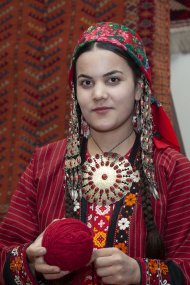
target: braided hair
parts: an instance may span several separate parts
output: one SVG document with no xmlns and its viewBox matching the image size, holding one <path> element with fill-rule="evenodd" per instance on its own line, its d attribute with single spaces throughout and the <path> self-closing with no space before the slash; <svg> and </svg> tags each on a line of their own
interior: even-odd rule
<svg viewBox="0 0 190 285">
<path fill-rule="evenodd" d="M 145 250 L 146 256 L 147 258 L 151 258 L 164 259 L 165 253 L 165 249 L 163 240 L 158 230 L 154 220 L 154 215 L 152 207 L 151 198 L 150 188 L 148 180 L 143 170 L 142 164 L 142 160 L 137 160 L 136 165 L 137 168 L 140 172 L 140 180 L 141 178 L 140 187 L 141 187 L 140 192 L 142 203 L 142 207 L 144 218 L 145 223 L 147 231 L 146 244 Z"/>
</svg>

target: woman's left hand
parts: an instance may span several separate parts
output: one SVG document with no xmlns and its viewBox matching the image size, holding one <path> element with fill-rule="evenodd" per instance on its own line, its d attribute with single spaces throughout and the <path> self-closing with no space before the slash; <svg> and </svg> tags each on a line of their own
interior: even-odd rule
<svg viewBox="0 0 190 285">
<path fill-rule="evenodd" d="M 140 268 L 136 260 L 123 253 L 123 252 L 116 248 L 101 248 L 103 249 L 98 249 L 93 252 L 92 261 L 94 261 L 95 266 L 97 275 L 102 278 L 103 283 L 108 284 L 126 285 L 133 284 L 140 284 L 141 277 Z"/>
</svg>

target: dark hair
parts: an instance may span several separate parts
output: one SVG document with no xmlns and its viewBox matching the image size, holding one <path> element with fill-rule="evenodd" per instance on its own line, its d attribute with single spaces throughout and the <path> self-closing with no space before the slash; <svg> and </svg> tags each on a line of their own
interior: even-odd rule
<svg viewBox="0 0 190 285">
<path fill-rule="evenodd" d="M 144 217 L 145 222 L 147 230 L 146 249 L 146 257 L 151 258 L 156 258 L 163 259 L 165 253 L 164 248 L 164 244 L 156 226 L 154 219 L 154 216 L 152 208 L 150 193 L 150 186 L 145 174 L 144 173 L 141 160 L 136 160 L 139 161 L 136 169 L 139 169 L 141 174 L 141 182 L 142 190 L 141 188 L 142 202 L 142 206 Z M 79 56 L 85 52 L 92 50 L 94 46 L 99 47 L 97 48 L 108 50 L 113 52 L 125 59 L 128 64 L 131 68 L 133 73 L 135 85 L 141 76 L 141 72 L 139 68 L 132 58 L 128 55 L 125 50 L 108 42 L 87 42 L 76 52 L 73 63 L 74 77 L 73 79 L 75 91 L 76 91 L 76 63 Z M 73 207 L 73 203 L 68 192 L 66 195 L 66 216 L 74 216 Z M 85 160 L 85 151 L 84 144 L 81 143 L 81 152 L 82 164 Z M 80 107 L 81 106 L 77 105 L 77 110 L 79 125 L 80 127 L 81 116 L 81 112 Z"/>
</svg>

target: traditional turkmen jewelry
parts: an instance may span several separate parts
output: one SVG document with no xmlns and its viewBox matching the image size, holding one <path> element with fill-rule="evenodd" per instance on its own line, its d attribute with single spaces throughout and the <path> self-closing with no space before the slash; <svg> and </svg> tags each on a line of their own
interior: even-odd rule
<svg viewBox="0 0 190 285">
<path fill-rule="evenodd" d="M 78 204 L 81 197 L 81 178 L 80 180 L 81 174 L 81 166 L 80 145 L 79 128 L 79 124 L 77 114 L 77 101 L 75 100 L 74 85 L 72 87 L 72 103 L 73 103 L 71 111 L 71 118 L 69 123 L 70 125 L 70 135 L 68 136 L 67 143 L 67 149 L 65 157 L 65 179 L 67 187 L 67 191 L 69 191 L 72 200 L 73 200 L 74 205 L 74 209 L 76 212 L 78 208 Z"/>
<path fill-rule="evenodd" d="M 130 192 L 130 188 L 133 182 L 138 182 L 140 178 L 139 172 L 137 171 L 134 172 L 132 167 L 130 163 L 126 158 L 115 153 L 105 153 L 101 155 L 97 154 L 94 156 L 88 158 L 82 167 L 82 173 L 83 177 L 82 182 L 82 195 L 87 201 L 91 203 L 95 203 L 99 205 L 108 205 L 116 202 L 123 198 L 126 194 Z"/>
</svg>

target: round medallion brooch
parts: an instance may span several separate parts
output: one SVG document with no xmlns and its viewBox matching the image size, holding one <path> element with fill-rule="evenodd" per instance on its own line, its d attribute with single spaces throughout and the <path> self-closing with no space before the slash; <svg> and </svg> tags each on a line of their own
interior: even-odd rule
<svg viewBox="0 0 190 285">
<path fill-rule="evenodd" d="M 95 203 L 99 205 L 108 205 L 116 202 L 123 198 L 129 191 L 130 193 L 130 188 L 133 182 L 138 182 L 140 178 L 138 171 L 134 171 L 130 163 L 126 158 L 115 153 L 105 153 L 101 155 L 97 154 L 95 156 L 89 157 L 82 167 L 82 172 L 83 176 L 82 183 L 82 194 L 85 199 L 91 203 Z"/>
</svg>

